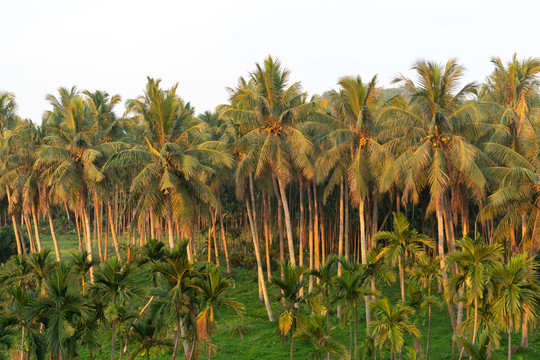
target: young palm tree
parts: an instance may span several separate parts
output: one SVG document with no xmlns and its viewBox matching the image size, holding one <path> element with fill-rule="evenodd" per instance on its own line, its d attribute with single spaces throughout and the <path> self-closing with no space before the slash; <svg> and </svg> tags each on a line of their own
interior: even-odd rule
<svg viewBox="0 0 540 360">
<path fill-rule="evenodd" d="M 390 359 L 393 360 L 395 355 L 401 352 L 404 342 L 404 336 L 410 334 L 418 338 L 420 337 L 420 331 L 407 317 L 414 312 L 411 308 L 398 301 L 392 308 L 387 297 L 374 300 L 371 305 L 376 314 L 377 319 L 372 322 L 370 328 L 370 333 L 375 339 L 375 345 L 381 348 L 387 344 L 390 350 Z"/>
<path fill-rule="evenodd" d="M 132 342 L 136 345 L 130 353 L 129 360 L 133 360 L 141 353 L 145 355 L 146 360 L 150 360 L 150 351 L 153 349 L 159 350 L 172 347 L 173 343 L 168 339 L 164 338 L 165 327 L 161 321 L 146 317 L 140 321 L 135 322 L 132 327 L 133 331 L 131 332 Z"/>
<path fill-rule="evenodd" d="M 92 292 L 95 298 L 98 298 L 106 304 L 105 314 L 108 320 L 111 324 L 111 360 L 114 360 L 116 327 L 118 309 L 142 294 L 142 289 L 138 286 L 134 272 L 135 269 L 129 265 L 122 265 L 115 256 L 106 263 L 100 266 L 95 275 L 95 283 Z"/>
<path fill-rule="evenodd" d="M 406 256 L 417 258 L 423 253 L 422 244 L 430 248 L 434 247 L 433 241 L 426 236 L 417 232 L 416 229 L 410 229 L 410 225 L 403 213 L 397 213 L 393 212 L 394 220 L 392 232 L 382 231 L 373 236 L 375 241 L 385 240 L 389 243 L 383 249 L 383 253 L 394 267 L 397 261 L 399 271 L 401 295 L 401 300 L 405 303 L 405 281 L 404 277 L 405 269 L 404 261 Z"/>
<path fill-rule="evenodd" d="M 29 303 L 28 318 L 41 322 L 45 327 L 44 333 L 46 338 L 49 351 L 52 355 L 60 360 L 64 358 L 68 357 L 74 353 L 74 342 L 75 325 L 78 321 L 90 318 L 92 314 L 92 308 L 89 302 L 79 295 L 74 293 L 69 289 L 68 278 L 70 271 L 65 265 L 59 265 L 49 276 L 45 293 Z"/>
<path fill-rule="evenodd" d="M 337 358 L 346 360 L 350 358 L 345 346 L 344 346 L 333 338 L 331 338 L 325 325 L 325 315 L 313 313 L 310 317 L 309 321 L 305 329 L 300 332 L 297 337 L 298 341 L 306 342 L 313 346 L 313 351 L 311 354 L 310 359 L 317 360 L 323 360 L 325 357 L 329 359 L 330 354 L 337 357 Z"/>
<path fill-rule="evenodd" d="M 528 322 L 539 315 L 537 311 L 539 303 L 538 294 L 540 287 L 538 273 L 538 263 L 524 254 L 517 254 L 510 259 L 507 264 L 500 264 L 493 270 L 494 280 L 496 284 L 497 292 L 497 297 L 493 306 L 494 315 L 500 324 L 504 324 L 504 328 L 508 334 L 508 360 L 512 358 L 512 332 L 519 330 L 521 321 Z"/>
<path fill-rule="evenodd" d="M 198 289 L 202 298 L 202 309 L 197 317 L 197 328 L 199 337 L 208 340 L 208 359 L 210 360 L 212 355 L 212 335 L 215 328 L 215 314 L 218 307 L 225 306 L 234 309 L 240 315 L 244 309 L 243 305 L 237 301 L 228 297 L 227 293 L 234 285 L 228 280 L 222 279 L 218 268 L 208 264 L 205 273 L 202 274 L 202 278 L 195 278 L 192 285 Z"/>
<path fill-rule="evenodd" d="M 478 326 L 478 304 L 480 299 L 483 295 L 484 290 L 491 275 L 492 268 L 502 260 L 502 248 L 498 245 L 484 245 L 482 237 L 479 234 L 473 239 L 466 237 L 458 241 L 459 249 L 447 255 L 449 263 L 458 263 L 463 269 L 463 277 L 461 277 L 464 282 L 469 294 L 469 302 L 473 304 L 474 310 L 474 325 L 472 339 L 472 343 L 475 344 Z"/>
<path fill-rule="evenodd" d="M 292 264 L 282 264 L 283 272 L 283 280 L 280 276 L 272 275 L 272 283 L 281 290 L 280 297 L 284 301 L 285 311 L 280 315 L 279 322 L 279 329 L 282 336 L 289 335 L 290 343 L 290 359 L 293 360 L 293 339 L 298 330 L 303 328 L 305 324 L 305 319 L 300 309 L 299 304 L 305 299 L 301 294 L 301 290 L 304 285 L 305 281 L 303 277 L 305 270 L 303 267 L 290 265 Z"/>
</svg>

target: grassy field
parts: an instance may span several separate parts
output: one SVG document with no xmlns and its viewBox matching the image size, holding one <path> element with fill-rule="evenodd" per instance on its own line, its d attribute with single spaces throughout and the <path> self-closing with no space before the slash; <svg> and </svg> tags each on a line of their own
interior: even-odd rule
<svg viewBox="0 0 540 360">
<path fill-rule="evenodd" d="M 277 323 L 270 323 L 267 319 L 264 304 L 258 301 L 258 290 L 256 280 L 256 272 L 240 268 L 233 268 L 230 278 L 234 281 L 235 285 L 232 295 L 245 305 L 246 313 L 240 320 L 232 310 L 222 309 L 217 314 L 218 329 L 214 336 L 214 341 L 217 351 L 214 359 L 233 360 L 258 359 L 256 360 L 286 359 L 289 355 L 288 343 L 283 343 L 278 336 L 278 328 Z M 433 310 L 432 333 L 432 341 L 430 351 L 430 359 L 451 359 L 452 349 L 451 341 L 452 331 L 446 307 L 435 308 Z M 540 358 L 540 339 L 532 332 L 530 340 L 530 350 L 521 349 L 514 355 L 514 359 L 526 359 L 535 360 Z M 60 236 L 61 249 L 62 257 L 78 250 L 78 240 L 76 235 Z M 333 326 L 332 335 L 348 348 L 349 340 L 348 328 L 343 329 L 338 326 L 335 315 L 332 315 Z M 311 348 L 308 343 L 296 343 L 295 348 L 295 359 L 305 359 L 309 357 Z M 281 312 L 281 306 L 277 300 L 278 290 L 270 284 L 269 291 L 272 297 L 274 314 L 277 318 Z M 94 355 L 94 359 L 110 359 L 109 344 L 109 335 L 103 337 L 102 353 Z M 493 353 L 492 359 L 506 359 L 506 335 L 502 334 L 502 343 L 501 348 Z M 358 328 L 359 332 L 358 337 L 360 343 L 365 337 L 365 319 L 363 311 L 359 311 Z M 397 283 L 386 290 L 385 294 L 394 302 L 399 298 L 399 290 Z M 422 333 L 421 344 L 425 347 L 427 328 L 427 322 L 418 324 Z M 244 336 L 243 342 L 238 333 L 231 330 L 238 327 L 238 322 L 247 332 Z M 44 235 L 42 239 L 44 247 L 52 248 L 52 242 L 49 236 Z M 171 357 L 169 353 L 151 355 L 152 359 L 167 359 Z M 514 334 L 514 346 L 520 345 L 520 334 Z M 407 338 L 406 345 L 412 346 L 412 340 Z M 80 357 L 86 359 L 88 355 L 83 352 Z M 407 358 L 404 353 L 403 359 Z M 114 253 L 111 247 L 110 252 Z"/>
</svg>

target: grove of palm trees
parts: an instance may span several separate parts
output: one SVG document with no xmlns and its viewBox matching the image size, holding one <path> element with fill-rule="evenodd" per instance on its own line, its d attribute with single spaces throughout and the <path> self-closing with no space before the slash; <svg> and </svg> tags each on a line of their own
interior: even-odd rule
<svg viewBox="0 0 540 360">
<path fill-rule="evenodd" d="M 41 123 L 19 117 L 16 97 L 5 91 L 0 96 L 0 359 L 187 359 L 506 359 L 538 359 L 540 355 L 540 284 L 538 254 L 540 246 L 540 58 L 521 58 L 516 55 L 509 59 L 491 58 L 491 74 L 482 82 L 464 83 L 465 67 L 453 59 L 440 63 L 421 59 L 412 64 L 413 77 L 397 74 L 390 89 L 358 75 L 341 77 L 322 94 L 308 94 L 279 60 L 269 55 L 227 88 L 229 101 L 201 114 L 182 96 L 182 84 L 167 88 L 150 76 L 137 98 L 124 100 L 118 95 L 63 87 L 48 96 Z"/>
</svg>

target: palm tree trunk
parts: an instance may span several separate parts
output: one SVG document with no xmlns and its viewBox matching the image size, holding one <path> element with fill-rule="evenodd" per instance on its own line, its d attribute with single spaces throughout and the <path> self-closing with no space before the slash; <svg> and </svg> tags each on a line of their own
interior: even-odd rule
<svg viewBox="0 0 540 360">
<path fill-rule="evenodd" d="M 111 360 L 114 360 L 115 344 L 115 323 L 113 320 L 112 324 L 111 337 Z"/>
<path fill-rule="evenodd" d="M 209 342 L 208 347 L 208 360 L 211 360 L 212 352 L 212 332 L 209 328 L 208 334 L 208 338 Z"/>
<path fill-rule="evenodd" d="M 320 270 L 320 246 L 319 229 L 320 231 L 319 224 L 319 219 L 318 202 L 316 189 L 316 185 L 313 181 L 312 185 L 313 189 L 313 202 L 314 206 L 313 208 L 314 222 L 313 226 L 314 236 L 314 266 L 316 270 Z M 317 277 L 317 283 L 319 283 L 319 279 Z"/>
<path fill-rule="evenodd" d="M 365 214 L 365 202 L 363 197 L 359 202 L 359 207 L 360 229 L 360 239 L 361 261 L 363 265 L 367 265 L 367 248 L 366 237 Z M 369 306 L 370 296 L 364 296 L 365 303 L 366 315 L 366 326 L 368 330 L 370 325 L 371 319 L 371 314 Z"/>
<path fill-rule="evenodd" d="M 293 331 L 291 331 L 290 338 L 290 360 L 293 360 L 293 349 L 294 351 L 293 344 Z"/>
<path fill-rule="evenodd" d="M 522 331 L 521 343 L 520 347 L 528 349 L 529 347 L 528 326 L 527 319 L 528 315 L 528 311 L 527 306 L 524 310 L 524 314 L 521 327 Z"/>
<path fill-rule="evenodd" d="M 81 236 L 80 225 L 79 220 L 79 216 L 77 211 L 75 211 L 74 216 L 75 218 L 76 228 L 78 236 L 79 245 L 79 249 L 82 254 L 83 251 L 83 246 Z"/>
<path fill-rule="evenodd" d="M 398 255 L 398 267 L 400 279 L 400 283 L 401 297 L 403 302 L 405 302 L 405 298 L 404 279 L 404 272 L 402 263 L 402 259 L 401 255 Z"/>
<path fill-rule="evenodd" d="M 172 204 L 171 195 L 167 193 L 166 198 L 166 216 L 168 235 L 168 239 L 170 248 L 173 249 L 174 247 L 174 234 L 173 230 L 172 211 Z"/>
<path fill-rule="evenodd" d="M 288 243 L 288 247 L 291 265 L 296 266 L 295 252 L 294 249 L 293 236 L 291 220 L 285 186 L 281 178 L 276 179 L 278 180 L 279 188 L 283 205 L 283 209 Z"/>
<path fill-rule="evenodd" d="M 478 324 L 478 296 L 475 296 L 474 303 L 474 324 L 473 333 L 472 344 L 475 344 L 477 332 Z"/>
<path fill-rule="evenodd" d="M 267 268 L 267 278 L 270 283 L 271 280 L 271 268 L 270 249 L 269 226 L 270 213 L 269 212 L 267 203 L 267 199 L 263 196 L 264 216 L 263 223 L 264 227 L 265 239 L 265 249 Z"/>
<path fill-rule="evenodd" d="M 216 225 L 217 209 L 215 209 L 215 211 L 211 214 L 212 224 L 212 229 L 214 244 L 214 251 L 216 260 L 216 264 L 219 268 L 220 266 L 219 255 L 219 251 L 217 242 L 216 229 Z"/>
<path fill-rule="evenodd" d="M 440 265 L 444 290 L 446 292 L 448 288 L 448 278 L 446 268 L 444 252 L 444 228 L 443 205 L 443 200 L 441 195 L 436 201 L 436 213 L 438 229 L 438 255 L 440 259 Z M 455 337 L 457 329 L 456 319 L 454 309 L 448 298 L 446 300 L 450 318 Z"/>
<path fill-rule="evenodd" d="M 428 360 L 429 358 L 429 352 L 431 333 L 431 303 L 429 303 L 428 306 L 428 329 L 427 340 L 425 356 L 425 360 Z"/>
<path fill-rule="evenodd" d="M 59 250 L 58 242 L 56 236 L 53 222 L 50 210 L 50 208 L 47 209 L 47 213 L 50 229 L 50 230 L 53 241 L 54 248 L 57 260 L 59 263 L 61 260 Z"/>
<path fill-rule="evenodd" d="M 508 327 L 508 360 L 511 360 L 512 356 L 512 329 L 513 325 L 511 319 L 510 319 Z"/>
<path fill-rule="evenodd" d="M 24 240 L 19 236 L 19 232 L 17 223 L 16 218 L 14 215 L 11 215 L 12 222 L 13 224 L 14 232 L 16 240 L 17 250 L 19 255 L 22 255 L 23 253 L 22 247 L 22 243 Z"/>
<path fill-rule="evenodd" d="M 36 244 L 37 244 L 37 248 L 41 253 L 42 247 L 40 239 L 39 230 L 38 225 L 39 227 L 39 222 L 37 218 L 35 206 L 32 203 L 32 207 L 31 210 L 34 228 Z"/>
<path fill-rule="evenodd" d="M 88 210 L 84 204 L 82 210 L 84 221 L 85 226 L 86 242 L 86 248 L 88 255 L 88 260 L 91 261 L 93 260 L 92 247 L 91 241 L 90 226 L 90 219 L 88 214 Z M 90 277 L 90 282 L 94 284 L 94 266 L 91 266 L 89 271 Z"/>
<path fill-rule="evenodd" d="M 266 309 L 268 317 L 271 322 L 275 321 L 269 299 L 265 283 L 259 246 L 257 236 L 254 228 L 255 228 L 254 222 L 250 208 L 249 201 L 250 200 L 246 200 L 246 207 L 249 221 L 251 229 L 253 244 L 257 262 L 258 274 L 259 283 L 261 284 L 262 291 Z"/>
<path fill-rule="evenodd" d="M 308 235 L 309 257 L 309 268 L 312 269 L 314 268 L 314 228 L 313 224 L 314 220 L 313 213 L 313 205 L 312 194 L 310 186 L 308 184 L 307 188 L 308 198 L 308 211 L 309 219 L 308 217 L 309 226 Z M 311 274 L 309 277 L 308 293 L 311 293 L 313 290 L 313 277 Z"/>
<path fill-rule="evenodd" d="M 344 225 L 344 181 L 342 180 L 340 184 L 340 192 L 339 215 L 339 225 L 338 248 L 338 256 L 340 259 L 343 255 L 343 247 Z M 338 262 L 338 266 L 337 275 L 341 277 L 342 271 L 342 267 L 341 262 Z M 338 318 L 340 318 L 341 311 L 341 307 L 338 307 Z"/>
<path fill-rule="evenodd" d="M 109 203 L 108 201 L 107 206 L 108 208 L 107 213 L 112 237 L 115 250 L 116 256 L 117 257 L 119 262 L 122 263 L 121 252 L 120 254 L 119 244 L 116 232 L 116 228 L 112 215 L 112 209 L 110 201 Z"/>
<path fill-rule="evenodd" d="M 29 236 L 30 247 L 30 251 L 32 252 L 36 252 L 36 247 L 34 239 L 32 233 L 32 229 L 28 216 L 24 215 L 23 216 L 23 220 L 27 230 L 28 238 Z"/>
<path fill-rule="evenodd" d="M 221 234 L 223 245 L 223 247 L 225 255 L 227 272 L 229 274 L 231 273 L 230 266 L 229 255 L 227 246 L 226 235 L 223 220 L 224 215 L 220 213 L 220 222 Z"/>
</svg>

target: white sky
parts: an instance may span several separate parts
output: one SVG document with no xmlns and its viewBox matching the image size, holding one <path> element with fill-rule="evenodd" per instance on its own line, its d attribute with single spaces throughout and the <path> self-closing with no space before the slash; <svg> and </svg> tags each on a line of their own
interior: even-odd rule
<svg viewBox="0 0 540 360">
<path fill-rule="evenodd" d="M 292 71 L 292 80 L 301 82 L 310 95 L 334 88 L 339 76 L 360 74 L 365 81 L 378 73 L 381 85 L 388 85 L 393 76 L 400 72 L 410 75 L 409 68 L 415 59 L 425 58 L 443 62 L 454 56 L 468 69 L 467 80 L 482 81 L 491 70 L 490 57 L 496 55 L 507 61 L 515 51 L 521 57 L 540 56 L 540 1 L 419 0 L 353 1 L 338 0 L 284 1 L 231 0 L 213 1 L 120 1 L 116 0 L 70 1 L 4 1 L 0 2 L 0 90 L 16 94 L 20 115 L 40 124 L 43 111 L 49 108 L 44 98 L 61 86 L 92 90 L 101 89 L 113 94 L 120 94 L 124 100 L 141 95 L 147 76 L 162 78 L 166 87 L 178 82 L 180 95 L 193 104 L 198 112 L 211 109 L 227 100 L 226 86 L 235 86 L 238 76 L 244 76 L 269 54 L 282 60 L 283 64 Z"/>
</svg>

